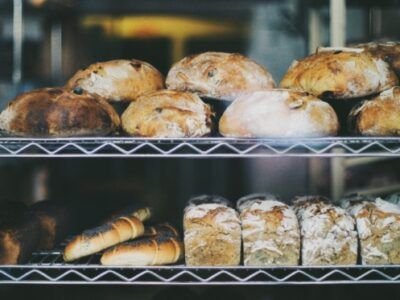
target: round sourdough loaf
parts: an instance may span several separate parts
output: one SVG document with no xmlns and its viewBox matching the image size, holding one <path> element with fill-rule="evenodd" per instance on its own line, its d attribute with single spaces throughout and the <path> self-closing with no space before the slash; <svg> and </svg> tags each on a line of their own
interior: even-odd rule
<svg viewBox="0 0 400 300">
<path fill-rule="evenodd" d="M 345 99 L 361 97 L 377 93 L 394 86 L 398 83 L 397 76 L 387 63 L 382 59 L 374 57 L 368 52 L 362 49 L 352 48 L 325 48 L 319 49 L 316 53 L 305 58 L 299 61 L 294 62 L 285 75 L 280 84 L 281 88 L 289 88 L 307 92 L 323 99 Z"/>
<path fill-rule="evenodd" d="M 367 100 L 352 109 L 348 118 L 348 126 L 353 133 L 369 136 L 387 136 L 400 135 L 400 87 L 395 87 L 383 92 L 371 100 Z"/>
<path fill-rule="evenodd" d="M 186 57 L 173 65 L 166 78 L 166 84 L 168 89 L 194 92 L 201 96 L 216 98 L 227 100 L 233 100 L 238 96 L 249 92 L 274 88 L 275 83 L 271 75 L 265 68 L 254 61 L 240 54 L 233 53 L 213 52 L 206 52 L 199 54 Z"/>
<path fill-rule="evenodd" d="M 191 93 L 166 90 L 162 90 L 145 94 L 129 105 L 121 116 L 123 130 L 130 135 L 136 136 L 153 137 L 193 137 L 207 135 L 211 130 L 211 112 L 210 107 L 206 104 L 196 95 Z"/>
<path fill-rule="evenodd" d="M 67 82 L 66 87 L 70 89 L 81 89 L 101 96 L 105 98 L 109 101 L 133 101 L 139 96 L 147 92 L 158 90 L 164 88 L 164 79 L 162 75 L 158 70 L 148 63 L 138 60 L 133 59 L 131 60 L 114 60 L 103 62 L 93 64 L 84 69 L 79 71 Z"/>
<path fill-rule="evenodd" d="M 275 90 L 255 92 L 238 98 L 227 108 L 219 122 L 219 130 L 222 135 L 228 137 L 308 137 L 329 136 L 336 135 L 339 127 L 338 119 L 334 110 L 329 104 L 315 97 L 305 93 L 281 89 L 275 89 Z"/>
<path fill-rule="evenodd" d="M 115 111 L 109 103 L 100 97 L 86 93 L 78 94 L 72 92 L 61 88 L 44 88 L 21 94 L 17 97 L 0 113 L 0 127 L 6 134 L 20 136 L 64 137 L 69 136 L 95 136 L 106 135 L 115 131 L 118 127 L 120 123 L 119 117 Z"/>
</svg>

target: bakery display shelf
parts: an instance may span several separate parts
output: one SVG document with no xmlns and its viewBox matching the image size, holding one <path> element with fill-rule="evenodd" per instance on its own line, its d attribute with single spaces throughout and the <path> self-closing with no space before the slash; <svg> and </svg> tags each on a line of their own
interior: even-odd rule
<svg viewBox="0 0 400 300">
<path fill-rule="evenodd" d="M 115 137 L 87 138 L 19 138 L 1 137 L 0 142 L 0 157 L 257 157 L 280 156 L 378 156 L 400 156 L 400 138 L 395 137 L 389 138 L 343 137 L 317 138 L 289 139 L 280 138 L 272 139 L 237 139 L 218 137 L 192 138 L 167 139 Z"/>
<path fill-rule="evenodd" d="M 99 255 L 94 255 L 79 261 L 74 264 L 64 264 L 60 250 L 51 252 L 38 252 L 33 254 L 31 259 L 27 264 L 14 266 L 0 266 L 0 284 L 68 284 L 91 285 L 99 284 L 120 285 L 257 285 L 276 285 L 349 284 L 400 284 L 400 266 L 388 266 L 316 267 L 271 267 L 267 268 L 245 267 L 187 267 L 182 265 L 155 267 L 107 267 L 99 265 Z"/>
</svg>

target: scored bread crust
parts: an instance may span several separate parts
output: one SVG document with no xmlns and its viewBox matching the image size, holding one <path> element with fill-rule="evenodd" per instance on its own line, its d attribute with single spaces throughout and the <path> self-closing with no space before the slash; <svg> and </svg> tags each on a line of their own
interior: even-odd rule
<svg viewBox="0 0 400 300">
<path fill-rule="evenodd" d="M 289 88 L 307 92 L 323 99 L 347 99 L 361 97 L 377 93 L 394 86 L 398 83 L 398 79 L 395 73 L 386 62 L 379 58 L 374 57 L 366 51 L 359 49 L 351 49 L 344 50 L 341 48 L 337 50 L 320 51 L 293 63 L 283 78 L 280 84 L 281 88 Z"/>
<path fill-rule="evenodd" d="M 212 52 L 207 52 L 199 54 L 185 57 L 173 65 L 168 74 L 166 80 L 167 89 L 194 92 L 201 96 L 217 98 L 228 100 L 233 100 L 242 94 L 258 90 L 270 89 L 275 87 L 275 83 L 270 73 L 265 68 L 254 61 L 240 54 L 234 53 Z"/>
<path fill-rule="evenodd" d="M 332 136 L 337 134 L 339 127 L 338 117 L 332 107 L 327 103 L 315 97 L 302 92 L 280 89 L 275 89 L 268 91 L 261 91 L 239 97 L 226 109 L 219 122 L 219 130 L 222 135 L 228 137 L 307 137 Z"/>
<path fill-rule="evenodd" d="M 86 93 L 78 94 L 72 92 L 61 88 L 44 88 L 21 94 L 11 101 L 5 109 L 0 113 L 0 129 L 9 135 L 22 136 L 62 137 L 73 136 L 98 136 L 110 134 L 116 130 L 119 126 L 120 120 L 118 115 L 110 104 L 100 97 Z"/>
<path fill-rule="evenodd" d="M 157 69 L 150 64 L 136 59 L 129 60 L 114 60 L 96 63 L 91 65 L 84 69 L 79 71 L 70 78 L 65 87 L 69 89 L 82 89 L 90 93 L 94 93 L 103 97 L 109 101 L 133 101 L 142 94 L 164 88 L 164 77 Z"/>
<path fill-rule="evenodd" d="M 348 120 L 349 128 L 353 133 L 368 136 L 396 136 L 400 135 L 400 87 L 395 87 L 385 91 L 374 98 L 363 102 L 353 108 L 349 113 Z"/>
<path fill-rule="evenodd" d="M 211 108 L 206 104 L 195 94 L 184 92 L 165 90 L 161 90 L 156 92 L 148 93 L 140 97 L 135 101 L 131 103 L 121 116 L 123 130 L 130 135 L 136 136 L 153 137 L 193 137 L 207 135 L 211 130 Z"/>
</svg>

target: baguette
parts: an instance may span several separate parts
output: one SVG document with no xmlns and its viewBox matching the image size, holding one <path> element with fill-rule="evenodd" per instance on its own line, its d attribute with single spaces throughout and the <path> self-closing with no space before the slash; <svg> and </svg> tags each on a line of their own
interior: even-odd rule
<svg viewBox="0 0 400 300">
<path fill-rule="evenodd" d="M 137 218 L 142 222 L 148 221 L 152 216 L 153 214 L 152 209 L 148 206 L 142 203 L 135 203 L 128 206 L 121 210 L 120 210 L 113 214 L 111 216 L 107 221 L 107 222 L 114 221 L 114 220 L 119 218 L 120 217 L 128 216 L 132 216 Z"/>
<path fill-rule="evenodd" d="M 124 243 L 106 251 L 101 258 L 101 265 L 121 265 L 144 266 L 162 265 L 175 263 L 183 258 L 183 243 L 176 237 L 170 237 L 158 236 L 160 237 L 146 238 L 135 241 Z"/>
<path fill-rule="evenodd" d="M 144 232 L 143 237 L 154 237 L 158 236 L 169 237 L 178 237 L 179 235 L 178 231 L 173 226 L 168 223 L 161 223 L 163 224 L 158 224 L 153 226 L 149 226 L 145 227 L 145 231 Z"/>
<path fill-rule="evenodd" d="M 72 261 L 85 256 L 90 255 L 122 242 L 141 236 L 144 232 L 144 225 L 136 216 L 123 216 L 95 228 L 84 231 L 82 234 L 77 236 L 70 241 L 65 248 L 64 253 L 64 261 Z"/>
</svg>

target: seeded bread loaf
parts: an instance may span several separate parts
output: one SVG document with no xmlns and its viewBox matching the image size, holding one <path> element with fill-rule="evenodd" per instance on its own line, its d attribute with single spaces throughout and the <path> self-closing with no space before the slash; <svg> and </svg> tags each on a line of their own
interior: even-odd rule
<svg viewBox="0 0 400 300">
<path fill-rule="evenodd" d="M 302 243 L 302 252 L 301 256 L 303 265 L 351 265 L 356 264 L 357 260 L 358 247 L 357 234 L 355 227 L 355 221 L 344 209 L 331 205 L 326 198 L 315 196 L 301 197 L 294 200 L 294 208 L 298 218 L 300 226 Z"/>
<path fill-rule="evenodd" d="M 190 266 L 234 266 L 239 265 L 241 254 L 241 228 L 238 213 L 232 208 L 220 202 L 214 203 L 203 203 L 195 205 L 193 200 L 190 205 L 186 207 L 183 220 L 185 253 L 186 264 Z"/>
<path fill-rule="evenodd" d="M 298 222 L 294 211 L 287 205 L 279 201 L 273 195 L 263 194 L 254 194 L 239 199 L 237 205 L 240 215 L 242 226 L 242 235 L 243 245 L 244 265 L 253 266 L 273 266 L 298 265 L 300 256 L 300 235 Z"/>
</svg>

